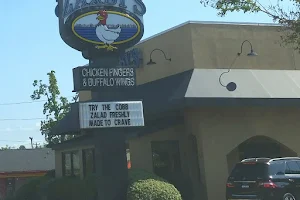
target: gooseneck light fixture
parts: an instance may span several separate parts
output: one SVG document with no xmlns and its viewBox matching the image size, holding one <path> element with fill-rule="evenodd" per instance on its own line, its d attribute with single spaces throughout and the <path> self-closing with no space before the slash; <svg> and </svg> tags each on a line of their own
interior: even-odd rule
<svg viewBox="0 0 300 200">
<path fill-rule="evenodd" d="M 236 54 L 239 56 L 242 54 L 243 46 L 245 42 L 248 42 L 250 45 L 250 49 L 251 47 L 249 54 L 248 52 L 247 56 L 258 56 L 258 55 L 253 49 L 252 43 L 250 41 L 246 40 L 244 40 L 241 45 L 241 51 L 238 53 Z"/>
<path fill-rule="evenodd" d="M 258 56 L 258 55 L 253 49 L 253 47 L 250 41 L 246 40 L 244 40 L 241 45 L 241 49 L 240 52 L 237 53 L 237 55 L 228 69 L 228 71 L 222 73 L 219 77 L 219 82 L 221 86 L 226 87 L 227 90 L 230 91 L 235 91 L 237 87 L 237 84 L 234 82 L 230 82 L 226 85 L 223 84 L 221 80 L 222 76 L 225 74 L 230 72 L 231 68 L 235 62 L 237 58 L 238 57 L 242 54 L 243 50 L 243 46 L 245 42 L 248 42 L 250 45 L 250 49 L 251 47 L 249 54 L 248 52 L 247 56 Z"/>
<path fill-rule="evenodd" d="M 157 49 L 153 49 L 150 54 L 150 59 L 148 63 L 146 64 L 149 65 L 154 65 L 157 63 L 152 60 L 152 56 L 153 52 L 157 51 L 161 51 L 159 52 L 163 53 L 165 60 L 167 60 L 171 62 L 171 58 L 167 58 L 165 52 L 163 50 L 156 48 Z"/>
</svg>

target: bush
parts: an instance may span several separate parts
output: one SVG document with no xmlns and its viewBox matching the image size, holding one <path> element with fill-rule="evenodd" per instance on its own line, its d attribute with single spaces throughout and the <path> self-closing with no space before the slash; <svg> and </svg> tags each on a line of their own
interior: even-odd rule
<svg viewBox="0 0 300 200">
<path fill-rule="evenodd" d="M 177 189 L 171 184 L 167 182 L 163 179 L 155 175 L 144 170 L 129 170 L 129 185 L 127 195 L 127 200 L 182 200 L 181 195 Z"/>
<path fill-rule="evenodd" d="M 86 191 L 89 195 L 90 196 L 94 199 L 98 198 L 97 197 L 97 188 L 96 175 L 94 174 L 92 174 L 88 176 L 83 179 L 85 186 L 86 184 L 87 189 Z"/>
<path fill-rule="evenodd" d="M 38 200 L 39 198 L 38 193 L 39 195 L 39 185 L 43 183 L 44 182 L 48 181 L 50 178 L 46 176 L 42 176 L 44 177 L 40 177 L 34 178 L 30 180 L 19 188 L 16 193 L 14 198 L 12 199 L 19 200 Z"/>
<path fill-rule="evenodd" d="M 47 200 L 64 200 L 68 199 L 77 200 L 83 200 L 81 199 L 90 200 L 95 199 L 97 193 L 96 176 L 97 175 L 93 174 L 87 177 L 82 180 L 78 177 L 64 177 L 55 179 L 50 177 L 53 177 L 48 174 L 47 176 L 36 178 L 21 187 L 17 192 L 15 200 L 39 200 L 41 195 L 47 196 Z M 182 200 L 181 194 L 174 186 L 163 179 L 151 173 L 144 170 L 130 169 L 129 172 L 129 182 L 127 194 L 127 200 Z"/>
<path fill-rule="evenodd" d="M 78 177 L 63 177 L 61 178 L 55 179 L 54 181 L 50 182 L 47 186 L 46 192 L 47 200 L 60 200 L 73 199 L 71 200 L 93 199 L 93 194 L 90 194 L 88 186 Z"/>
</svg>

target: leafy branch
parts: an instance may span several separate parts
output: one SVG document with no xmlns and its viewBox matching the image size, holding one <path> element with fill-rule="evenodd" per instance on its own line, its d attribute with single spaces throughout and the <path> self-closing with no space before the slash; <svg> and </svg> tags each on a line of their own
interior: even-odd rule
<svg viewBox="0 0 300 200">
<path fill-rule="evenodd" d="M 47 119 L 41 121 L 41 126 L 40 130 L 42 135 L 45 135 L 46 142 L 49 144 L 56 144 L 60 142 L 65 140 L 67 138 L 64 136 L 60 136 L 50 135 L 51 130 L 57 123 L 59 121 L 69 112 L 70 108 L 70 104 L 67 98 L 62 96 L 60 92 L 55 74 L 55 71 L 52 70 L 51 72 L 47 73 L 49 79 L 48 84 L 44 84 L 42 80 L 34 80 L 33 84 L 34 90 L 32 95 L 30 96 L 32 100 L 39 100 L 42 98 L 46 98 L 46 101 L 43 106 L 43 113 Z M 78 100 L 78 93 L 73 97 L 72 101 L 75 102 Z M 74 136 L 69 136 L 68 139 Z"/>
<path fill-rule="evenodd" d="M 273 23 L 278 23 L 282 25 L 279 30 L 284 34 L 281 36 L 282 44 L 291 46 L 300 53 L 300 0 L 272 0 L 269 5 L 264 6 L 259 0 L 200 0 L 200 3 L 205 6 L 209 6 L 216 9 L 218 11 L 218 15 L 222 17 L 226 15 L 229 12 L 234 12 L 255 13 L 262 12 L 269 16 L 275 22 Z M 290 3 L 292 8 L 285 8 L 286 4 Z"/>
</svg>

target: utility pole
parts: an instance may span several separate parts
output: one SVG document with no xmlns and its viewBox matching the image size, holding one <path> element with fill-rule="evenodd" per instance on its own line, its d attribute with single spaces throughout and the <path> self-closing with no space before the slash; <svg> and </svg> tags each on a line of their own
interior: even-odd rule
<svg viewBox="0 0 300 200">
<path fill-rule="evenodd" d="M 31 141 L 31 147 L 33 150 L 33 137 L 29 137 L 29 138 Z"/>
</svg>

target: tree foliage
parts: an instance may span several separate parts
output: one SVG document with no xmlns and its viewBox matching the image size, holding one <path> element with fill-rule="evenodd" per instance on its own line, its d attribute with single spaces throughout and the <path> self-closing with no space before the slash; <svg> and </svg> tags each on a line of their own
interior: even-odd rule
<svg viewBox="0 0 300 200">
<path fill-rule="evenodd" d="M 241 11 L 245 13 L 255 13 L 260 12 L 264 13 L 273 19 L 274 22 L 282 25 L 279 30 L 283 33 L 281 37 L 283 45 L 287 45 L 291 46 L 300 53 L 300 0 L 276 0 L 268 1 L 269 3 L 268 5 L 264 5 L 258 0 L 200 0 L 200 3 L 205 6 L 210 6 L 214 8 L 218 11 L 218 15 L 223 17 L 229 12 Z"/>
<path fill-rule="evenodd" d="M 47 73 L 48 77 L 48 84 L 46 84 L 41 80 L 34 80 L 33 85 L 35 89 L 32 95 L 30 96 L 32 100 L 39 100 L 46 97 L 46 101 L 43 106 L 43 113 L 46 119 L 41 121 L 41 129 L 40 127 L 41 134 L 45 136 L 45 139 L 48 144 L 56 144 L 66 139 L 65 136 L 55 136 L 49 134 L 51 130 L 56 124 L 60 120 L 68 113 L 70 108 L 70 104 L 67 98 L 61 95 L 58 85 L 58 83 L 55 75 L 55 71 L 52 70 L 51 72 Z M 78 93 L 73 97 L 72 101 L 77 101 L 78 97 Z"/>
<path fill-rule="evenodd" d="M 0 150 L 5 150 L 14 149 L 14 147 L 6 145 L 5 147 L 1 147 Z"/>
</svg>

